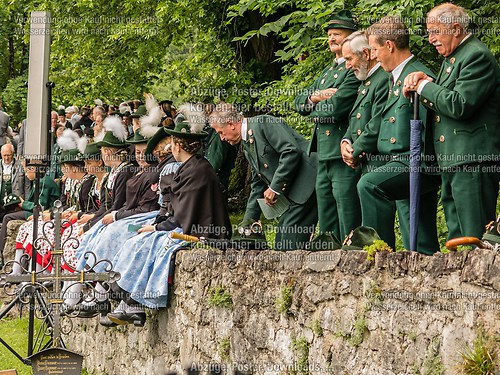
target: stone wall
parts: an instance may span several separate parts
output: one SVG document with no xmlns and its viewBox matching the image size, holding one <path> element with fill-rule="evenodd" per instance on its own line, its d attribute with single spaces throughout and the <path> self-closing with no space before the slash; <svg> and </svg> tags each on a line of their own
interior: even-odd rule
<svg viewBox="0 0 500 375">
<path fill-rule="evenodd" d="M 251 252 L 194 250 L 179 252 L 176 261 L 175 285 L 172 290 L 171 306 L 167 309 L 151 312 L 144 328 L 129 327 L 103 328 L 94 320 L 78 320 L 78 326 L 69 343 L 70 348 L 86 355 L 85 366 L 97 373 L 118 374 L 164 374 L 169 370 L 178 370 L 194 361 L 203 370 L 217 365 L 238 367 L 243 373 L 264 374 L 311 373 L 354 374 L 457 374 L 460 355 L 471 344 L 481 328 L 488 334 L 500 336 L 500 254 L 485 250 L 435 255 L 431 257 L 409 252 L 377 253 L 374 263 L 367 261 L 365 252 L 355 251 L 304 252 Z"/>
</svg>

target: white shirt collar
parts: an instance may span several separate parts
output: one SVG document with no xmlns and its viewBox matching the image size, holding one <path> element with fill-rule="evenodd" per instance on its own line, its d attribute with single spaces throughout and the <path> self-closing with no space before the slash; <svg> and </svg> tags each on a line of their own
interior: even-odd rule
<svg viewBox="0 0 500 375">
<path fill-rule="evenodd" d="M 462 40 L 459 45 L 463 44 L 464 42 L 472 36 L 472 33 L 471 35 L 470 33 L 466 35 Z"/>
<path fill-rule="evenodd" d="M 341 57 L 337 59 L 334 59 L 335 61 L 338 65 L 342 64 L 345 60 L 345 58 L 343 57 Z"/>
<path fill-rule="evenodd" d="M 373 75 L 378 68 L 380 67 L 380 63 L 379 62 L 373 67 L 372 67 L 368 73 L 367 78 Z"/>
<path fill-rule="evenodd" d="M 13 168 L 14 162 L 12 162 L 9 164 L 5 164 L 2 159 L 1 164 L 2 162 L 2 169 L 4 174 L 11 174 Z"/>
<path fill-rule="evenodd" d="M 397 81 L 407 63 L 414 57 L 413 53 L 412 55 L 399 64 L 395 69 L 393 69 L 391 73 L 393 78 L 393 84 L 396 84 Z"/>
<path fill-rule="evenodd" d="M 243 141 L 247 141 L 247 129 L 248 127 L 247 118 L 243 118 L 241 125 L 241 133 L 242 139 Z"/>
</svg>

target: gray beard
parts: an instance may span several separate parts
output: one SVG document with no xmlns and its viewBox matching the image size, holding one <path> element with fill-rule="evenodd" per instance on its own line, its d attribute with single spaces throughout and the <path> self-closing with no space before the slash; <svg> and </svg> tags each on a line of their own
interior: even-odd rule
<svg viewBox="0 0 500 375">
<path fill-rule="evenodd" d="M 368 69 L 368 62 L 364 62 L 364 63 L 360 65 L 359 69 L 360 70 L 355 72 L 355 75 L 358 80 L 363 81 L 367 78 L 369 70 Z"/>
</svg>

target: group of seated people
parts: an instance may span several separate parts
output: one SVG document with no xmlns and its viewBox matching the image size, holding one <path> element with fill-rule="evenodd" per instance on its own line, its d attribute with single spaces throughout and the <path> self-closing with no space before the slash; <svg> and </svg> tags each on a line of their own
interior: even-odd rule
<svg viewBox="0 0 500 375">
<path fill-rule="evenodd" d="M 63 306 L 64 313 L 82 317 L 92 317 L 100 314 L 100 322 L 106 326 L 132 323 L 137 326 L 143 326 L 146 319 L 144 307 L 155 308 L 165 307 L 167 303 L 169 266 L 172 255 L 185 243 L 170 236 L 171 231 L 205 238 L 228 239 L 232 235 L 224 188 L 216 171 L 201 151 L 208 135 L 206 115 L 204 106 L 187 105 L 181 106 L 174 121 L 165 126 L 160 123 L 155 100 L 149 96 L 146 101 L 147 112 L 142 116 L 131 138 L 120 116 L 108 116 L 103 122 L 104 130 L 101 137 L 82 137 L 72 129 L 66 129 L 56 142 L 61 149 L 60 164 L 64 182 L 61 195 L 53 178 L 47 173 L 39 182 L 40 204 L 45 210 L 39 215 L 38 236 L 46 239 L 33 241 L 33 191 L 25 201 L 17 196 L 17 211 L 4 215 L 0 244 L 4 248 L 7 224 L 11 220 L 27 220 L 17 232 L 15 259 L 7 263 L 4 271 L 19 274 L 28 270 L 26 260 L 36 247 L 37 272 L 53 272 L 53 258 L 51 253 L 56 235 L 54 225 L 46 225 L 54 219 L 51 209 L 55 201 L 61 197 L 63 205 L 61 239 L 63 272 L 106 272 L 111 261 L 113 269 L 122 276 L 113 284 L 65 282 L 62 288 L 65 300 Z M 31 180 L 35 179 L 35 166 L 24 162 L 25 175 Z M 115 310 L 111 312 L 110 296 L 120 301 Z M 129 154 L 133 145 L 134 159 Z"/>
</svg>

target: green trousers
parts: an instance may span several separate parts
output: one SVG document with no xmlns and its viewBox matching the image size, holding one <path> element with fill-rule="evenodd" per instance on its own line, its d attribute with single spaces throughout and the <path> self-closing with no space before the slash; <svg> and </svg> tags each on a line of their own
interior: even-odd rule
<svg viewBox="0 0 500 375">
<path fill-rule="evenodd" d="M 361 225 L 361 209 L 356 188 L 357 183 L 360 177 L 361 171 L 350 168 L 340 159 L 336 160 L 326 160 L 318 162 L 316 185 L 316 190 L 318 205 L 319 228 L 321 233 L 329 232 L 342 242 L 351 230 Z"/>
<path fill-rule="evenodd" d="M 290 202 L 290 205 L 286 212 L 281 216 L 276 229 L 275 246 L 275 250 L 290 250 L 305 249 L 307 243 L 315 231 L 316 224 L 318 219 L 317 208 L 316 195 L 314 192 L 309 199 L 303 204 L 300 205 L 296 203 Z"/>
<path fill-rule="evenodd" d="M 495 212 L 499 188 L 498 181 L 498 172 L 495 171 L 495 165 L 487 163 L 479 163 L 475 164 L 457 166 L 453 171 L 443 172 L 442 177 L 441 198 L 445 215 L 448 232 L 448 239 L 464 236 L 471 236 L 481 238 L 485 231 L 485 227 L 490 221 L 495 220 Z"/>
<path fill-rule="evenodd" d="M 409 167 L 406 163 L 392 161 L 362 176 L 357 187 L 361 204 L 363 225 L 373 227 L 384 241 L 394 248 L 390 242 L 394 239 L 394 200 L 396 202 L 404 246 L 408 249 L 409 245 Z M 421 174 L 421 192 L 418 229 L 417 251 L 427 254 L 432 254 L 440 249 L 437 237 L 436 215 L 437 207 L 437 196 L 440 180 L 440 176 Z"/>
</svg>

